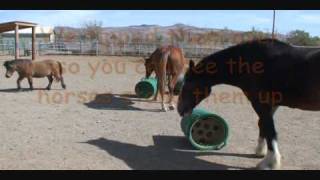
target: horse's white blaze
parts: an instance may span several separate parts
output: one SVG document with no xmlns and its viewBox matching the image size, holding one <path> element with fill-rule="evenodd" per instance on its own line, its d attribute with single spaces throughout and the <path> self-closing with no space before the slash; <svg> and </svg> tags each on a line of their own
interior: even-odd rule
<svg viewBox="0 0 320 180">
<path fill-rule="evenodd" d="M 278 147 L 277 141 L 273 139 L 272 144 L 274 151 L 271 151 L 269 150 L 265 158 L 258 164 L 258 168 L 261 169 L 280 169 L 281 165 L 281 156 Z"/>
<path fill-rule="evenodd" d="M 264 138 L 259 137 L 258 142 L 258 143 L 255 154 L 260 157 L 260 156 L 263 157 L 267 154 L 267 149 L 266 142 Z"/>
</svg>

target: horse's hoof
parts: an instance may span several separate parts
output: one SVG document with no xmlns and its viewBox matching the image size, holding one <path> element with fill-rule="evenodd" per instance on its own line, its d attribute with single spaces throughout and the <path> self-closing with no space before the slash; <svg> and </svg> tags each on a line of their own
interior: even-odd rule
<svg viewBox="0 0 320 180">
<path fill-rule="evenodd" d="M 281 167 L 280 159 L 280 155 L 278 156 L 274 156 L 271 152 L 270 154 L 268 153 L 264 159 L 257 165 L 257 169 L 262 170 L 279 170 Z"/>
<path fill-rule="evenodd" d="M 66 89 L 66 85 L 62 85 L 62 88 L 65 89 Z"/>
<path fill-rule="evenodd" d="M 169 108 L 170 110 L 174 110 L 175 108 L 175 106 L 174 105 L 170 105 Z"/>
<path fill-rule="evenodd" d="M 257 148 L 256 146 L 255 155 L 256 157 L 261 158 L 265 157 L 267 153 L 267 146 L 265 140 L 261 138 L 259 138 Z"/>
<path fill-rule="evenodd" d="M 255 157 L 260 158 L 262 158 L 266 156 L 267 152 L 267 148 L 265 147 L 257 147 L 256 151 L 255 152 Z"/>
<path fill-rule="evenodd" d="M 163 112 L 167 112 L 169 109 L 167 107 L 163 107 L 162 110 Z"/>
<path fill-rule="evenodd" d="M 266 152 L 261 151 L 257 152 L 257 150 L 254 156 L 258 158 L 262 158 L 266 156 Z"/>
<path fill-rule="evenodd" d="M 49 87 L 47 87 L 46 90 L 51 90 L 51 88 Z"/>
</svg>

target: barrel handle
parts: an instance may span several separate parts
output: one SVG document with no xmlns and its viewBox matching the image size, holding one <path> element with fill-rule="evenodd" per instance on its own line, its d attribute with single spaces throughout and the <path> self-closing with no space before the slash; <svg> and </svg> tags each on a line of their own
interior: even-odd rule
<svg viewBox="0 0 320 180">
<path fill-rule="evenodd" d="M 215 150 L 219 150 L 226 146 L 226 145 L 227 144 L 225 140 L 221 145 L 216 147 L 216 148 L 213 149 Z"/>
</svg>

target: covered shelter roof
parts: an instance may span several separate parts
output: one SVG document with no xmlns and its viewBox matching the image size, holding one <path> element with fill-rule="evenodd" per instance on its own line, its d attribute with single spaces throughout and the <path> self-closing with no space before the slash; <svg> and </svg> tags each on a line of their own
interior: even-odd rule
<svg viewBox="0 0 320 180">
<path fill-rule="evenodd" d="M 35 30 L 37 25 L 38 24 L 34 23 L 19 21 L 14 21 L 10 22 L 2 23 L 0 25 L 0 33 L 1 33 L 14 30 L 15 32 L 15 59 L 18 59 L 19 57 L 19 30 L 21 29 L 32 28 L 32 60 L 35 60 L 35 41 L 36 37 Z"/>
<path fill-rule="evenodd" d="M 18 24 L 19 29 L 23 29 L 35 27 L 38 25 L 35 23 L 26 22 L 18 21 L 13 21 L 11 22 L 1 23 L 0 26 L 0 33 L 6 32 L 9 31 L 15 30 L 15 29 Z"/>
</svg>

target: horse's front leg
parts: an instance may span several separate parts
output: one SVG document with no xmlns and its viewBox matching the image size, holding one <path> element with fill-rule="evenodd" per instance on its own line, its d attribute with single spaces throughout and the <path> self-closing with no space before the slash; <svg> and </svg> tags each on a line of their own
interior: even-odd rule
<svg viewBox="0 0 320 180">
<path fill-rule="evenodd" d="M 259 129 L 259 133 L 258 144 L 256 148 L 255 153 L 257 157 L 265 157 L 266 153 L 267 155 L 267 150 L 266 137 L 264 132 L 263 125 L 261 120 L 260 119 L 258 123 Z M 278 108 L 278 105 L 277 107 L 273 107 L 272 110 L 271 115 L 273 116 L 275 112 Z"/>
<path fill-rule="evenodd" d="M 32 76 L 28 76 L 28 81 L 30 89 L 31 90 L 35 89 L 33 87 L 33 85 Z"/>
<path fill-rule="evenodd" d="M 52 86 L 53 79 L 52 75 L 48 75 L 47 77 L 49 82 L 48 86 L 45 88 L 48 90 L 52 89 L 51 88 L 51 84 Z"/>
<path fill-rule="evenodd" d="M 20 86 L 22 80 L 25 78 L 23 76 L 19 76 L 17 80 L 17 88 L 20 92 L 21 88 L 21 84 Z"/>
<path fill-rule="evenodd" d="M 267 153 L 265 157 L 257 166 L 260 169 L 280 169 L 281 165 L 281 156 L 278 147 L 277 134 L 275 129 L 273 116 L 273 112 L 272 108 L 267 105 L 263 104 L 259 104 L 254 106 L 254 108 L 260 118 L 259 126 L 263 136 L 265 137 L 267 144 Z M 261 138 L 260 141 L 260 145 L 265 142 L 263 142 Z M 259 148 L 259 143 L 258 146 Z"/>
<path fill-rule="evenodd" d="M 259 133 L 258 144 L 255 151 L 255 155 L 258 157 L 265 157 L 265 156 L 267 153 L 267 147 L 265 135 L 262 128 L 262 122 L 259 118 L 258 127 L 259 125 Z"/>
</svg>

